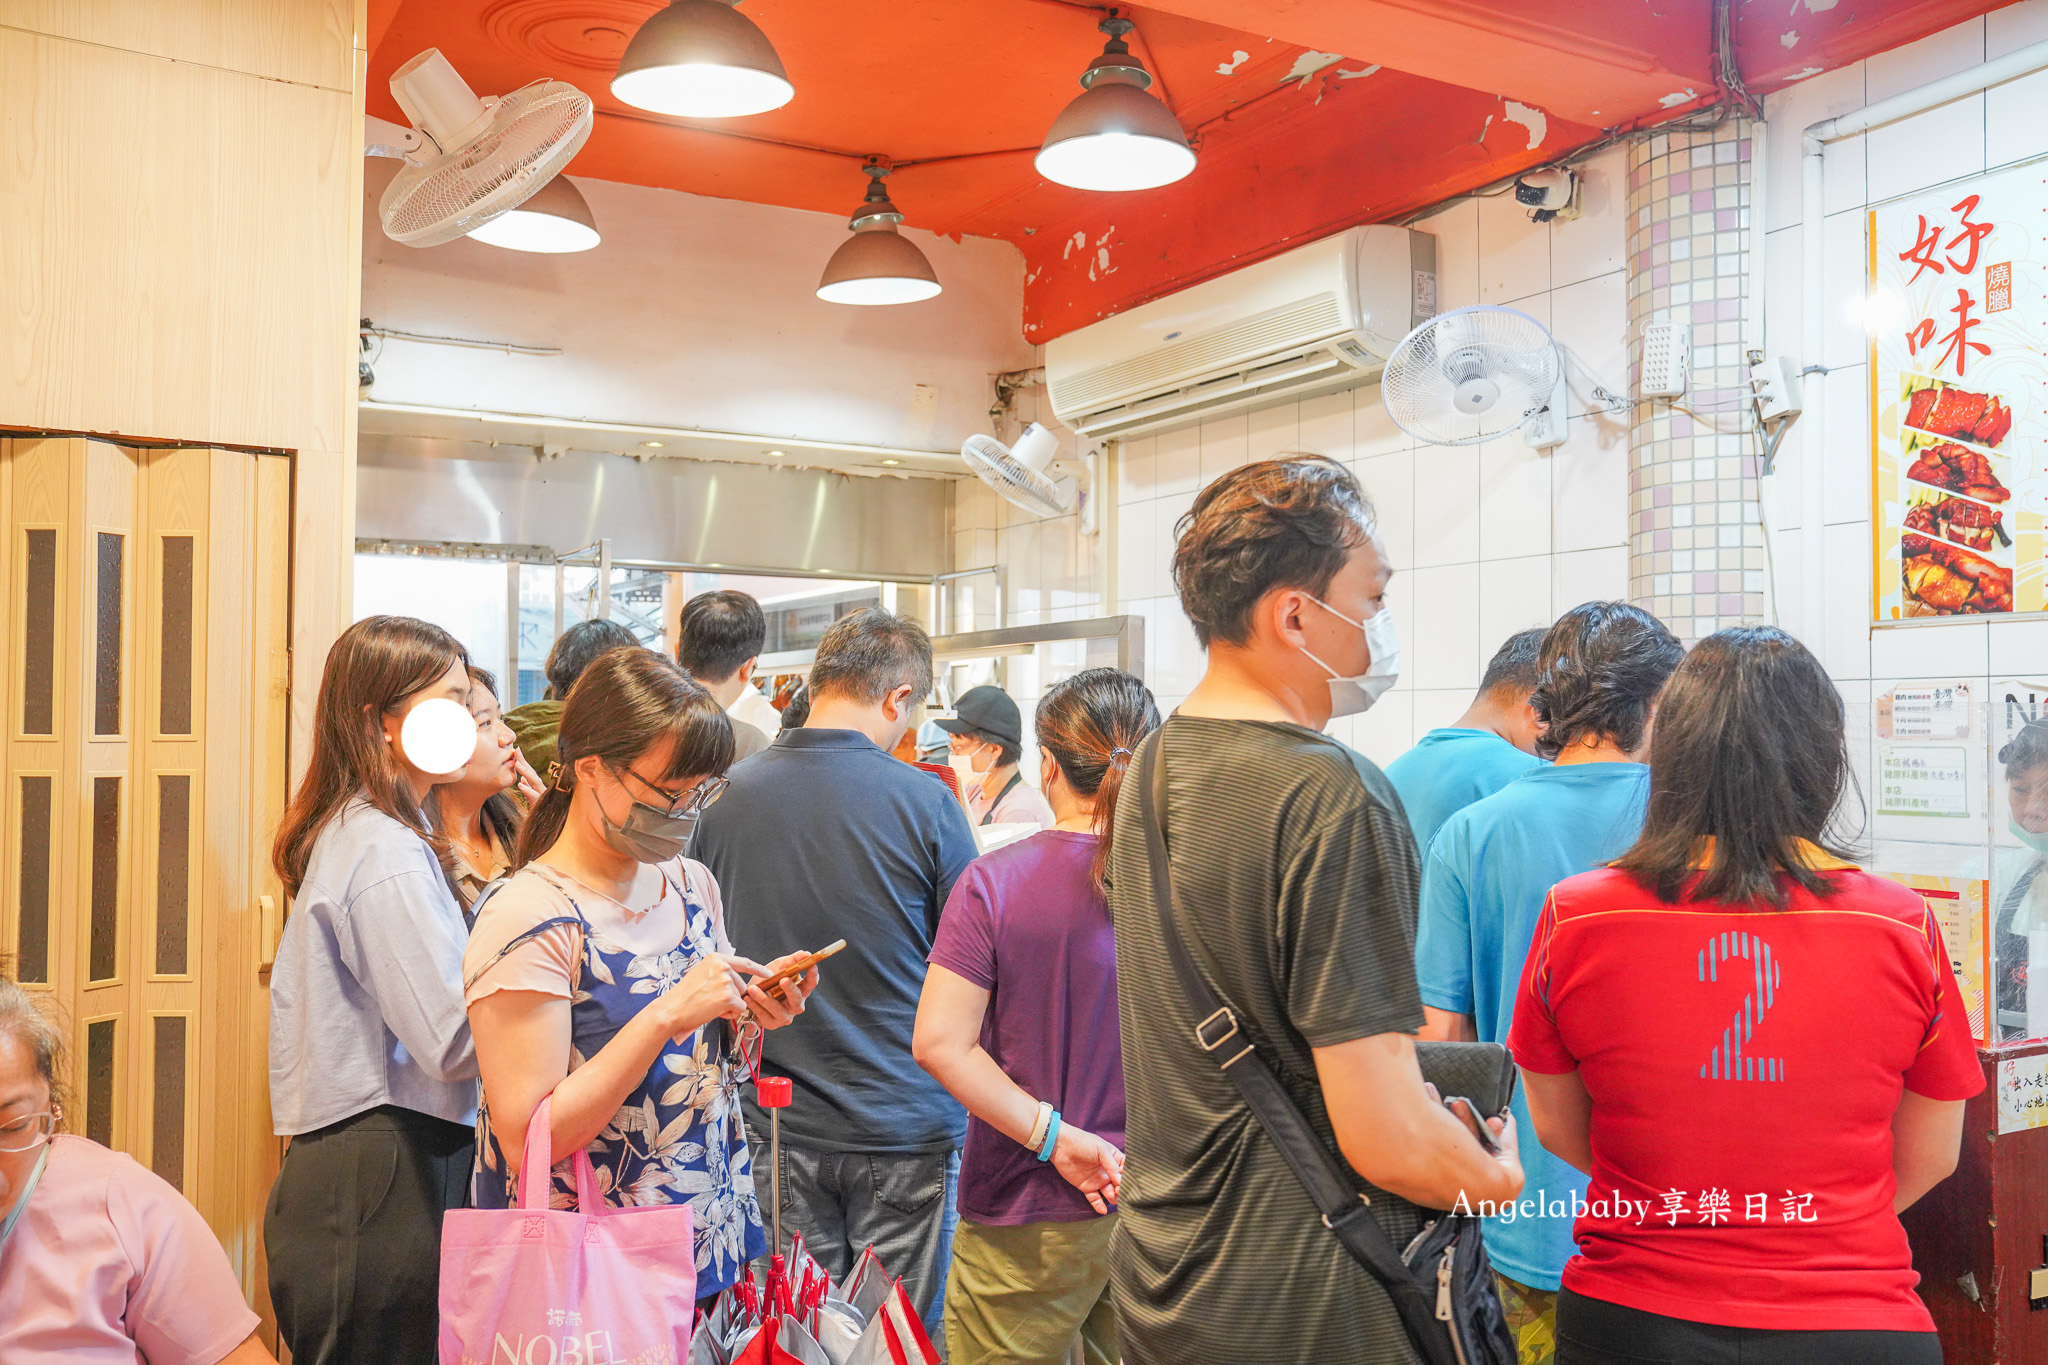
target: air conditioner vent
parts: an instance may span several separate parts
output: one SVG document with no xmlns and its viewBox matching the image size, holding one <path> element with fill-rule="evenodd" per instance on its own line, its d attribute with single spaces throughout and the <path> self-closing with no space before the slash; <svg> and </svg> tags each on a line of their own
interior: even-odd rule
<svg viewBox="0 0 2048 1365">
<path fill-rule="evenodd" d="M 1150 389 L 1173 378 L 1238 366 L 1278 352 L 1288 351 L 1344 331 L 1344 320 L 1337 295 L 1327 292 L 1257 314 L 1230 325 L 1112 365 L 1074 375 L 1058 385 L 1060 405 L 1085 408 Z"/>
</svg>

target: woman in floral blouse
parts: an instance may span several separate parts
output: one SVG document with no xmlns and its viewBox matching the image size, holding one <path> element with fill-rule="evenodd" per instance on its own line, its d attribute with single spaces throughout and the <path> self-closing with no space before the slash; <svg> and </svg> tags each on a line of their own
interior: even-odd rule
<svg viewBox="0 0 2048 1365">
<path fill-rule="evenodd" d="M 704 867 L 680 856 L 696 811 L 716 797 L 734 749 L 730 723 L 713 698 L 667 658 L 634 647 L 604 654 L 588 668 L 567 697 L 549 787 L 522 829 L 512 877 L 481 902 L 464 965 L 465 994 L 485 1095 L 479 1120 L 475 1204 L 488 1209 L 512 1206 L 528 1121 L 550 1094 L 555 1206 L 574 1204 L 566 1153 L 586 1149 L 608 1203 L 621 1206 L 687 1203 L 694 1211 L 700 1296 L 725 1288 L 766 1245 L 738 1104 L 742 1073 L 733 1039 L 790 1022 L 816 983 L 816 969 L 769 996 L 752 984 L 796 955 L 765 967 L 734 955 L 724 929 L 717 885 Z"/>
</svg>

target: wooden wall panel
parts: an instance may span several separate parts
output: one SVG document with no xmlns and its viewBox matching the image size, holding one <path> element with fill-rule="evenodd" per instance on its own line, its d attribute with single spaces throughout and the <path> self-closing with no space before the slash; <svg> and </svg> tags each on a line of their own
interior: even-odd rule
<svg viewBox="0 0 2048 1365">
<path fill-rule="evenodd" d="M 151 53 L 170 59 L 278 81 L 348 90 L 359 28 L 355 0 L 0 0 L 0 24 L 113 48 Z"/>
</svg>

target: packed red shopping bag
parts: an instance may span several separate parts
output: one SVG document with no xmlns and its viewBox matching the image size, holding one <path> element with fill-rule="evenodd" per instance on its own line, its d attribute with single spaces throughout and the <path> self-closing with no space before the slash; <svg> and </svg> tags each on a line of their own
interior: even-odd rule
<svg viewBox="0 0 2048 1365">
<path fill-rule="evenodd" d="M 444 1218 L 439 1293 L 441 1365 L 488 1365 L 498 1360 L 677 1361 L 684 1355 L 695 1315 L 696 1281 L 692 1216 L 687 1204 L 613 1210 L 605 1206 L 589 1158 L 580 1148 L 570 1157 L 577 1189 L 577 1211 L 554 1211 L 548 1207 L 551 1178 L 550 1101 L 543 1101 L 529 1122 L 517 1209 L 449 1211 Z"/>
</svg>

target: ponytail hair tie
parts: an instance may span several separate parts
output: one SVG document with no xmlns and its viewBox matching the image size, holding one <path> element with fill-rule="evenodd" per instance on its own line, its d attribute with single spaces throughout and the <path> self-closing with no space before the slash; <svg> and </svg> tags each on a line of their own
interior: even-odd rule
<svg viewBox="0 0 2048 1365">
<path fill-rule="evenodd" d="M 1110 758 L 1113 760 L 1120 756 L 1126 759 L 1133 757 L 1133 752 L 1129 749 L 1121 746 L 1113 747 L 1110 753 Z"/>
</svg>

